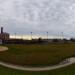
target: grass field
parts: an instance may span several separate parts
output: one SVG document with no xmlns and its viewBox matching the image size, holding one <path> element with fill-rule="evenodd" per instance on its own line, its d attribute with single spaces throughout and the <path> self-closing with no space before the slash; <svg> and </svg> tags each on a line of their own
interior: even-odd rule
<svg viewBox="0 0 75 75">
<path fill-rule="evenodd" d="M 4 45 L 6 46 L 10 49 L 9 50 L 4 52 L 0 52 L 0 60 L 2 61 L 11 63 L 19 65 L 21 65 L 25 66 L 23 65 L 28 66 L 43 66 L 56 64 L 65 59 L 66 58 L 70 57 L 75 56 L 75 43 L 70 43 L 66 44 L 57 44 L 43 45 Z"/>
<path fill-rule="evenodd" d="M 35 66 L 41 66 L 52 65 L 58 63 L 64 59 L 70 57 L 75 56 L 75 43 L 70 43 L 68 44 L 58 44 L 42 45 L 4 45 L 6 46 L 10 49 L 9 50 L 4 52 L 0 52 L 0 60 L 3 61 L 16 64 L 20 65 Z M 23 71 L 10 69 L 5 67 L 0 66 L 0 75 L 75 75 L 75 64 L 71 65 L 67 67 L 62 68 L 55 70 L 50 71 L 34 72 Z"/>
</svg>

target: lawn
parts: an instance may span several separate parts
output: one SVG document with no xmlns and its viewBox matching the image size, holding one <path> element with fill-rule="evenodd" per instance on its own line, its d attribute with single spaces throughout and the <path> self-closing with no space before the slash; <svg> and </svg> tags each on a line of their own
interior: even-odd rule
<svg viewBox="0 0 75 75">
<path fill-rule="evenodd" d="M 10 49 L 9 50 L 4 52 L 0 52 L 0 60 L 6 62 L 15 64 L 25 66 L 43 66 L 56 64 L 60 62 L 66 58 L 70 57 L 75 56 L 75 43 L 68 43 L 64 44 L 56 44 L 42 45 L 4 45 L 6 46 Z"/>
</svg>

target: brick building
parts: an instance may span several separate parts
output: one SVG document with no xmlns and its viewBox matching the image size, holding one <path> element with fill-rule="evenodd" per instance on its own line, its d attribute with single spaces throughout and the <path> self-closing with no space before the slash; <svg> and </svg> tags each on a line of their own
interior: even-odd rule
<svg viewBox="0 0 75 75">
<path fill-rule="evenodd" d="M 1 40 L 8 40 L 9 38 L 9 33 L 3 32 L 3 27 L 1 27 L 0 39 Z"/>
</svg>

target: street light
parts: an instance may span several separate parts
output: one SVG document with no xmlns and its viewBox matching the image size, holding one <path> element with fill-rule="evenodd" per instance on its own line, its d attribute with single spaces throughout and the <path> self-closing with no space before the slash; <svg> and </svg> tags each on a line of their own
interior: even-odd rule
<svg viewBox="0 0 75 75">
<path fill-rule="evenodd" d="M 21 37 L 22 37 L 22 41 L 23 39 L 23 33 Z"/>
<path fill-rule="evenodd" d="M 48 32 L 46 32 L 47 34 L 47 41 L 48 39 Z"/>
<path fill-rule="evenodd" d="M 15 34 L 15 40 L 16 38 L 16 32 Z"/>
<path fill-rule="evenodd" d="M 62 36 L 63 39 L 64 37 L 63 32 L 61 32 Z"/>
<path fill-rule="evenodd" d="M 31 39 L 32 41 L 32 36 L 33 32 L 29 32 L 31 33 Z"/>
</svg>

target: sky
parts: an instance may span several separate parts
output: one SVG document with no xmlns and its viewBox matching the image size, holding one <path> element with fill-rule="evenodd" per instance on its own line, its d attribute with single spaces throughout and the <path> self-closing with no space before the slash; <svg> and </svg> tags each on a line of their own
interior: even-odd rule
<svg viewBox="0 0 75 75">
<path fill-rule="evenodd" d="M 0 0 L 0 26 L 3 26 L 5 31 L 10 33 L 11 34 L 15 34 L 13 33 L 20 34 L 30 34 L 30 32 L 33 32 L 35 34 L 46 34 L 46 32 L 49 32 L 49 35 L 62 35 L 62 31 L 63 33 L 63 35 L 69 37 L 75 37 L 75 0 Z"/>
</svg>

